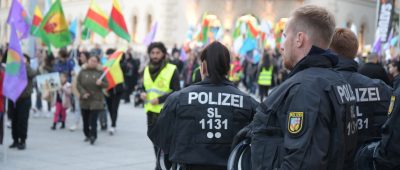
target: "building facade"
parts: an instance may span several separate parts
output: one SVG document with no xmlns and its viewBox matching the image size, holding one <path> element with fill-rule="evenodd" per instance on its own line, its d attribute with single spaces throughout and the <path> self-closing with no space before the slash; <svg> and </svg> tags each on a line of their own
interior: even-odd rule
<svg viewBox="0 0 400 170">
<path fill-rule="evenodd" d="M 369 44 L 373 43 L 375 34 L 377 6 L 376 0 L 274 0 L 150 0 L 146 1 L 140 0 L 119 0 L 121 5 L 121 9 L 126 21 L 128 29 L 133 40 L 131 44 L 140 48 L 144 38 L 150 30 L 152 25 L 156 22 L 159 23 L 155 40 L 165 42 L 170 48 L 174 43 L 181 44 L 185 41 L 187 32 L 190 27 L 198 24 L 201 17 L 204 12 L 216 15 L 221 21 L 226 36 L 231 36 L 236 19 L 245 14 L 251 14 L 255 16 L 260 20 L 266 20 L 275 22 L 282 18 L 288 17 L 293 9 L 304 4 L 313 4 L 325 6 L 336 16 L 337 27 L 354 27 L 362 44 Z M 87 12 L 90 1 L 86 0 L 62 0 L 65 15 L 68 21 L 77 19 L 82 23 Z M 9 27 L 6 22 L 12 0 L 0 0 L 0 42 L 4 42 L 8 41 L 9 33 Z M 118 37 L 113 33 L 111 33 L 105 38 L 95 35 L 88 41 L 81 41 L 75 42 L 81 44 L 91 44 L 95 43 L 104 44 L 110 46 L 115 46 L 128 43 Z M 20 0 L 31 15 L 35 4 L 39 4 L 42 11 L 48 6 L 45 2 L 50 0 Z M 97 2 L 108 14 L 111 10 L 112 4 L 112 0 L 97 0 Z M 77 30 L 81 31 L 81 25 Z"/>
</svg>

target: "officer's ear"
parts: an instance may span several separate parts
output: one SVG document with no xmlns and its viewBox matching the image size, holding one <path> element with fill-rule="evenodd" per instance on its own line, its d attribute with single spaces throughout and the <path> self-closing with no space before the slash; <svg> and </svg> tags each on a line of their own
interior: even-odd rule
<svg viewBox="0 0 400 170">
<path fill-rule="evenodd" d="M 296 47 L 298 48 L 302 47 L 305 43 L 306 37 L 306 33 L 302 32 L 298 32 L 296 35 Z"/>
<path fill-rule="evenodd" d="M 201 78 L 204 79 L 207 75 L 208 77 L 207 63 L 205 61 L 201 61 L 201 68 L 200 66 Z"/>
</svg>

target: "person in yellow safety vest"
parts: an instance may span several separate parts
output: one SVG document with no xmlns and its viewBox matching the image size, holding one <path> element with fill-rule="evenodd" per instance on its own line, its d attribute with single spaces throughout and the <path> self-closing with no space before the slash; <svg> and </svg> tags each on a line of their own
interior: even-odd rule
<svg viewBox="0 0 400 170">
<path fill-rule="evenodd" d="M 233 57 L 232 61 L 230 65 L 230 69 L 228 77 L 229 80 L 234 83 L 235 86 L 239 86 L 238 85 L 241 79 L 242 73 L 242 68 L 239 57 L 235 56 L 237 57 Z"/>
<path fill-rule="evenodd" d="M 264 99 L 264 97 L 268 96 L 268 92 L 270 88 L 270 87 L 274 85 L 274 73 L 276 70 L 272 64 L 271 63 L 270 55 L 268 53 L 264 53 L 262 62 L 259 68 L 258 69 L 257 83 L 259 86 L 259 91 L 260 101 L 261 103 Z"/>
<path fill-rule="evenodd" d="M 150 58 L 149 64 L 145 67 L 143 75 L 143 83 L 144 91 L 140 95 L 141 98 L 145 103 L 144 107 L 147 115 L 147 119 L 148 131 L 153 127 L 159 115 L 164 103 L 169 95 L 173 92 L 180 90 L 179 77 L 179 73 L 175 65 L 168 63 L 166 58 L 167 52 L 166 48 L 162 42 L 152 42 L 148 47 L 147 52 Z M 157 147 L 154 147 L 156 153 Z"/>
</svg>

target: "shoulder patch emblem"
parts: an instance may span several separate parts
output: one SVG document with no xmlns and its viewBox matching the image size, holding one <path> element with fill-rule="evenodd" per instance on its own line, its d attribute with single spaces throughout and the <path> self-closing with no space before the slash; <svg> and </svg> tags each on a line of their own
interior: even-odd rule
<svg viewBox="0 0 400 170">
<path fill-rule="evenodd" d="M 392 113 L 394 106 L 396 98 L 395 96 L 391 96 L 390 105 L 389 104 L 388 115 L 390 115 Z"/>
<path fill-rule="evenodd" d="M 304 113 L 302 112 L 291 112 L 289 113 L 288 122 L 288 129 L 289 133 L 293 134 L 297 134 L 298 133 L 302 130 L 304 119 Z"/>
</svg>

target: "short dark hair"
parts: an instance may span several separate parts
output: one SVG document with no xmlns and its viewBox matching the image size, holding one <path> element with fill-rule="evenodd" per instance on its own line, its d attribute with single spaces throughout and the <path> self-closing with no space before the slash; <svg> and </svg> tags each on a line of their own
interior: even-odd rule
<svg viewBox="0 0 400 170">
<path fill-rule="evenodd" d="M 330 49 L 334 51 L 336 53 L 342 56 L 350 59 L 354 59 L 356 57 L 358 50 L 359 46 L 358 41 L 356 36 L 350 29 L 344 28 L 340 28 L 336 29 L 332 39 L 332 41 L 330 45 Z"/>
<path fill-rule="evenodd" d="M 62 48 L 60 49 L 58 55 L 59 53 L 59 57 L 66 58 L 68 57 L 68 53 L 66 49 L 64 48 Z"/>
<path fill-rule="evenodd" d="M 80 53 L 84 55 L 82 56 L 85 56 L 86 60 L 88 60 L 90 56 L 90 53 L 86 51 L 84 51 Z M 82 64 L 83 64 L 78 58 L 78 63 L 80 67 Z"/>
<path fill-rule="evenodd" d="M 106 50 L 106 55 L 110 55 L 114 53 L 116 50 L 112 48 Z M 100 56 L 99 55 L 99 57 L 100 57 Z"/>
<path fill-rule="evenodd" d="M 165 46 L 162 42 L 153 42 L 148 46 L 147 51 L 147 52 L 150 56 L 150 52 L 155 48 L 157 48 L 161 50 L 161 51 L 164 55 L 165 57 L 167 54 L 167 50 Z"/>
<path fill-rule="evenodd" d="M 88 59 L 89 60 L 91 58 L 96 58 L 97 61 L 100 62 L 100 57 L 96 55 L 90 55 Z"/>
<path fill-rule="evenodd" d="M 394 67 L 396 67 L 398 72 L 400 72 L 400 61 L 396 60 L 393 60 L 389 63 Z"/>
<path fill-rule="evenodd" d="M 201 61 L 203 62 L 205 61 L 207 65 L 207 70 L 212 83 L 217 84 L 221 83 L 224 80 L 226 80 L 226 76 L 228 73 L 230 69 L 230 53 L 227 47 L 226 47 L 218 41 L 214 41 L 214 42 L 208 45 L 202 52 L 200 56 Z"/>
</svg>

